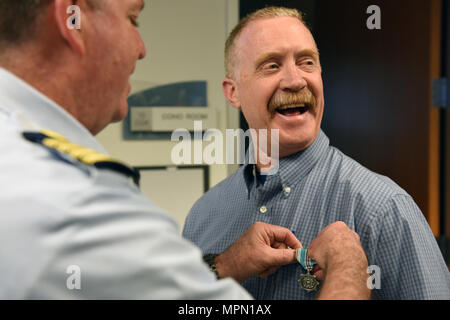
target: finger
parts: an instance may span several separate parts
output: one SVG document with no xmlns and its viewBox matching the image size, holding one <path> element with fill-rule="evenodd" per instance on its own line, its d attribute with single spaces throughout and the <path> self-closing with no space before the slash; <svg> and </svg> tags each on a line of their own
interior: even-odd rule
<svg viewBox="0 0 450 320">
<path fill-rule="evenodd" d="M 279 267 L 284 265 L 291 264 L 297 262 L 296 259 L 296 250 L 294 249 L 271 249 L 269 255 L 270 263 L 267 264 L 271 266 L 275 266 Z"/>
<path fill-rule="evenodd" d="M 321 269 L 313 273 L 319 281 L 321 281 L 325 279 L 325 274 L 323 270 Z"/>
<path fill-rule="evenodd" d="M 270 246 L 273 248 L 278 249 L 287 249 L 288 247 L 285 243 L 281 242 L 276 242 Z"/>
<path fill-rule="evenodd" d="M 324 259 L 320 255 L 316 255 L 316 251 L 315 250 L 311 250 L 311 246 L 310 246 L 308 254 L 311 259 L 316 261 L 317 264 L 313 267 L 313 271 L 315 272 L 320 270 L 322 269 L 326 269 L 326 263 Z"/>
<path fill-rule="evenodd" d="M 353 233 L 358 242 L 360 242 L 360 238 L 358 234 L 359 233 L 357 233 L 353 231 Z"/>
<path fill-rule="evenodd" d="M 320 270 L 322 268 L 317 264 L 315 264 L 312 270 L 314 272 L 316 272 Z"/>
<path fill-rule="evenodd" d="M 273 236 L 271 239 L 271 242 L 282 242 L 284 243 L 291 248 L 295 248 L 294 249 L 303 247 L 301 243 L 289 229 L 282 227 L 278 226 L 268 225 L 269 226 Z"/>
<path fill-rule="evenodd" d="M 325 276 L 325 272 L 319 267 L 320 266 L 316 264 L 313 268 L 312 273 L 316 276 L 319 281 L 324 280 Z"/>
</svg>

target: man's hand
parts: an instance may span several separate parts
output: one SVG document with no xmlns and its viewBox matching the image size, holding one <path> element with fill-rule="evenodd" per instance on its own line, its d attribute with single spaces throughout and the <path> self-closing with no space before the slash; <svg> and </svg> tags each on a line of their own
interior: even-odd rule
<svg viewBox="0 0 450 320">
<path fill-rule="evenodd" d="M 315 274 L 319 280 L 326 279 L 319 295 L 319 299 L 370 299 L 370 290 L 366 283 L 368 276 L 367 272 L 368 264 L 366 256 L 361 244 L 358 234 L 348 228 L 344 222 L 335 222 L 325 228 L 311 244 L 309 248 L 309 256 L 318 263 L 318 267 L 315 266 Z"/>
<path fill-rule="evenodd" d="M 275 272 L 280 267 L 284 265 L 296 262 L 295 256 L 296 248 L 301 248 L 302 246 L 298 239 L 292 233 L 289 229 L 260 222 L 257 222 L 251 227 L 232 245 L 214 260 L 218 274 L 220 278 L 231 277 L 240 282 L 254 276 L 265 277 Z"/>
</svg>

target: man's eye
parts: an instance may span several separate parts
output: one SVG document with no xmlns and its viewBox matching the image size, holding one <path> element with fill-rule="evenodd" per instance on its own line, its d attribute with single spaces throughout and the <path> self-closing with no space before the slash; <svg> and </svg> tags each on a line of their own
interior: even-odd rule
<svg viewBox="0 0 450 320">
<path fill-rule="evenodd" d="M 317 66 L 315 61 L 311 59 L 307 59 L 299 62 L 299 67 L 304 68 L 304 70 L 308 71 L 312 71 L 315 70 L 316 66 Z"/>
<path fill-rule="evenodd" d="M 272 63 L 267 65 L 266 64 L 266 69 L 277 69 L 278 67 L 278 65 L 274 63 Z"/>
</svg>

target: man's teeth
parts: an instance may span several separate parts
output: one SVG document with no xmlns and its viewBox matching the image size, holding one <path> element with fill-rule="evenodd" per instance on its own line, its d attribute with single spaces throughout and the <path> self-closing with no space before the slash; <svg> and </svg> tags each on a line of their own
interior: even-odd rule
<svg viewBox="0 0 450 320">
<path fill-rule="evenodd" d="M 276 109 L 276 112 L 286 116 L 290 115 L 294 115 L 303 114 L 308 111 L 308 106 L 304 104 L 299 104 L 301 105 L 289 105 L 280 107 Z"/>
<path fill-rule="evenodd" d="M 294 105 L 282 106 L 276 109 L 280 110 L 284 110 L 289 109 L 298 108 L 302 107 L 301 108 L 305 107 L 305 104 L 302 104 L 298 105 Z"/>
</svg>

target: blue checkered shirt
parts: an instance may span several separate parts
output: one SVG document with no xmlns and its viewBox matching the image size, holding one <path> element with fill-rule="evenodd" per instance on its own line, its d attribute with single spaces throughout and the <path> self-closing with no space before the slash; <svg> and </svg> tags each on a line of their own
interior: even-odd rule
<svg viewBox="0 0 450 320">
<path fill-rule="evenodd" d="M 247 164 L 206 193 L 191 209 L 184 227 L 183 236 L 198 245 L 204 253 L 221 253 L 228 247 L 247 229 L 257 221 L 283 226 L 292 230 L 306 248 L 326 226 L 336 221 L 343 221 L 359 235 L 370 265 L 377 265 L 380 269 L 378 288 L 373 290 L 372 297 L 376 299 L 450 299 L 450 276 L 436 241 L 424 216 L 411 197 L 390 179 L 372 172 L 329 145 L 329 140 L 321 130 L 319 135 L 309 148 L 280 160 L 280 167 L 276 174 L 268 176 L 266 181 L 262 186 L 256 177 L 254 165 Z M 254 277 L 244 282 L 243 286 L 257 299 L 314 299 L 315 293 L 308 293 L 299 286 L 298 279 L 305 270 L 298 264 L 292 264 L 281 268 L 274 274 L 265 279 Z"/>
</svg>

